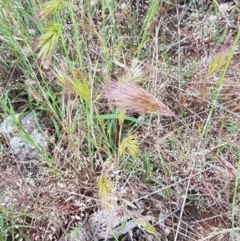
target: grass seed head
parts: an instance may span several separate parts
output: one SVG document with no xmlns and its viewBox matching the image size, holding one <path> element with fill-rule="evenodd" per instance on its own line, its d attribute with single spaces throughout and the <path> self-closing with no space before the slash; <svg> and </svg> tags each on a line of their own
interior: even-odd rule
<svg viewBox="0 0 240 241">
<path fill-rule="evenodd" d="M 61 10 L 66 4 L 66 1 L 62 0 L 54 0 L 52 1 L 44 2 L 41 6 L 41 10 L 39 12 L 38 17 L 42 20 L 46 18 L 50 15 Z"/>
<path fill-rule="evenodd" d="M 168 107 L 153 96 L 141 87 L 132 83 L 124 83 L 109 81 L 105 88 L 105 95 L 110 105 L 127 111 L 133 113 L 158 113 L 162 115 L 169 116 L 173 116 L 175 115 Z"/>
<path fill-rule="evenodd" d="M 84 77 L 77 73 L 77 70 L 73 71 L 72 75 L 70 75 L 63 73 L 59 70 L 56 67 L 55 69 L 55 73 L 54 73 L 59 83 L 64 89 L 69 91 L 78 96 L 87 103 L 89 103 L 91 99 L 91 95 L 88 83 L 87 82 Z"/>
<path fill-rule="evenodd" d="M 145 231 L 150 234 L 154 235 L 156 237 L 160 236 L 159 235 L 159 234 L 153 225 L 152 225 L 147 221 L 143 218 L 140 217 L 135 220 L 138 225 Z"/>
<path fill-rule="evenodd" d="M 128 136 L 123 139 L 119 146 L 118 151 L 119 157 L 121 157 L 124 153 L 128 152 L 127 153 L 134 158 L 137 158 L 139 151 L 139 142 L 137 136 L 133 134 L 129 134 Z"/>
<path fill-rule="evenodd" d="M 99 177 L 98 183 L 99 197 L 101 201 L 102 207 L 106 209 L 107 209 L 113 206 L 116 206 L 116 198 L 114 193 L 114 189 L 110 181 L 104 173 Z"/>
<path fill-rule="evenodd" d="M 126 73 L 121 76 L 118 80 L 119 82 L 126 83 L 126 82 L 131 83 L 138 83 L 142 82 L 145 78 L 145 74 L 143 70 L 143 64 L 140 64 L 138 59 L 133 59 L 132 63 L 131 64 L 130 68 L 126 67 L 125 68 L 127 69 Z"/>
<path fill-rule="evenodd" d="M 37 58 L 42 60 L 42 65 L 47 69 L 57 45 L 61 34 L 61 26 L 57 23 L 52 23 L 47 29 L 46 27 L 45 33 L 38 38 L 35 43 L 36 44 L 36 48 L 37 50 L 40 49 L 39 53 Z"/>
<path fill-rule="evenodd" d="M 126 114 L 124 110 L 120 109 L 119 109 L 117 113 L 118 113 L 118 117 L 119 125 L 122 127 L 124 123 L 125 115 Z"/>
<path fill-rule="evenodd" d="M 230 39 L 232 35 L 232 31 L 230 31 L 224 43 L 219 50 L 216 55 L 210 63 L 208 67 L 208 76 L 211 76 L 218 71 L 225 65 L 227 57 L 229 53 L 232 46 L 231 45 Z"/>
</svg>

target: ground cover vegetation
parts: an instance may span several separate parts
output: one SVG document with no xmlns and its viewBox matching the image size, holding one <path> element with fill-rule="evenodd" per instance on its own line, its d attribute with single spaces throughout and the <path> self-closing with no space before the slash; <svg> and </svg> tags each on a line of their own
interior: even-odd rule
<svg viewBox="0 0 240 241">
<path fill-rule="evenodd" d="M 240 28 L 240 7 L 238 1 L 200 0 L 173 1 L 161 0 L 46 0 L 0 0 L 0 6 L 0 185 L 0 240 L 114 240 L 240 240 L 240 196 L 239 192 L 240 162 L 240 56 L 239 50 Z"/>
</svg>

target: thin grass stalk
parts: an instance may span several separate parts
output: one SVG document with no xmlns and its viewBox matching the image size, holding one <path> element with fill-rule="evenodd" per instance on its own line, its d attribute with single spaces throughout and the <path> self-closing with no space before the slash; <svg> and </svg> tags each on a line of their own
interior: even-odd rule
<svg viewBox="0 0 240 241">
<path fill-rule="evenodd" d="M 231 226 L 232 230 L 231 235 L 232 241 L 233 241 L 237 240 L 235 238 L 236 236 L 235 227 L 236 229 L 235 224 L 235 216 L 236 212 L 237 198 L 239 188 L 240 172 L 240 150 L 238 154 L 238 158 L 237 165 L 238 165 L 236 173 L 234 189 L 233 195 L 232 206 L 232 215 L 231 219 L 232 221 Z"/>
<path fill-rule="evenodd" d="M 81 41 L 80 43 L 81 36 L 79 32 L 79 23 L 76 22 L 78 21 L 76 21 L 74 12 L 73 7 L 74 2 L 72 1 L 71 0 L 70 8 L 71 20 L 73 24 L 73 26 L 74 32 L 73 30 L 74 35 L 74 39 L 76 44 L 76 48 L 75 48 L 77 55 L 77 60 L 80 64 L 80 67 L 83 68 L 84 66 L 84 62 L 82 58 L 84 55 L 83 56 Z"/>
<path fill-rule="evenodd" d="M 161 4 L 162 0 L 155 0 L 151 3 L 151 7 L 148 10 L 144 23 L 143 27 L 140 34 L 141 38 L 141 41 L 138 46 L 137 51 L 137 58 L 139 58 L 139 56 L 141 53 L 141 51 L 147 39 L 148 35 L 149 28 L 151 21 L 153 18 L 155 14 L 155 13 L 158 9 L 159 4 Z"/>
</svg>

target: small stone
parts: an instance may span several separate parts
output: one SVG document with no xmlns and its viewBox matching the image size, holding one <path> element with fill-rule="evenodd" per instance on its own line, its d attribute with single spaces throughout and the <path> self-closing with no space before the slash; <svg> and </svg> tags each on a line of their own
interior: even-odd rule
<svg viewBox="0 0 240 241">
<path fill-rule="evenodd" d="M 31 113 L 22 119 L 21 124 L 24 131 L 17 129 L 17 123 L 13 123 L 18 121 L 20 115 L 16 113 L 15 117 L 7 116 L 4 120 L 0 125 L 0 132 L 7 141 L 13 153 L 16 157 L 16 160 L 23 163 L 35 163 L 39 158 L 39 151 L 46 152 L 48 147 L 49 142 L 49 138 L 45 135 L 39 131 L 35 123 L 33 113 Z"/>
<path fill-rule="evenodd" d="M 167 238 L 169 236 L 171 232 L 169 228 L 165 228 L 164 230 L 164 234 L 166 235 Z"/>
</svg>

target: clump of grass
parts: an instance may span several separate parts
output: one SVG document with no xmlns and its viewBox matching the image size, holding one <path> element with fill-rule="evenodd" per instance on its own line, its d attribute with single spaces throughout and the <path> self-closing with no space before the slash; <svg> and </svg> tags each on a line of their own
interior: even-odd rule
<svg viewBox="0 0 240 241">
<path fill-rule="evenodd" d="M 197 198 L 202 200 L 200 208 L 216 209 L 212 202 L 218 202 L 218 208 L 224 203 L 224 210 L 230 213 L 228 200 L 223 198 L 224 191 L 219 190 L 224 185 L 226 170 L 219 165 L 217 157 L 221 156 L 226 164 L 230 160 L 235 167 L 238 128 L 236 128 L 239 106 L 232 107 L 238 99 L 237 86 L 237 78 L 229 81 L 225 77 L 235 44 L 231 47 L 227 39 L 209 66 L 205 63 L 197 70 L 198 74 L 197 80 L 188 83 L 181 68 L 176 71 L 174 52 L 174 46 L 179 46 L 179 63 L 186 58 L 181 49 L 195 49 L 191 57 L 199 61 L 203 49 L 207 52 L 208 34 L 214 42 L 223 41 L 216 23 L 205 23 L 211 8 L 199 25 L 197 20 L 199 11 L 192 2 L 188 6 L 192 12 L 189 27 L 184 28 L 189 11 L 181 6 L 170 3 L 171 11 L 164 16 L 165 1 L 149 1 L 143 17 L 139 11 L 142 0 L 132 1 L 127 5 L 121 5 L 123 1 L 83 1 L 82 5 L 74 1 L 53 0 L 37 3 L 40 7 L 37 15 L 35 1 L 19 1 L 19 5 L 13 0 L 1 2 L 0 16 L 1 62 L 22 71 L 15 73 L 8 72 L 10 90 L 7 85 L 1 110 L 6 114 L 8 105 L 14 113 L 35 109 L 43 114 L 47 129 L 55 138 L 49 156 L 53 165 L 38 166 L 37 185 L 28 185 L 28 180 L 35 183 L 35 178 L 26 178 L 21 171 L 23 166 L 17 165 L 20 173 L 14 178 L 11 168 L 15 169 L 4 156 L 0 156 L 1 179 L 3 184 L 3 193 L 7 196 L 6 187 L 13 194 L 9 197 L 17 197 L 14 206 L 18 208 L 13 224 L 6 222 L 7 217 L 0 206 L 0 239 L 9 235 L 4 230 L 11 230 L 11 225 L 21 226 L 21 220 L 26 220 L 27 227 L 22 231 L 29 240 L 33 240 L 32 231 L 42 239 L 51 239 L 53 234 L 58 238 L 62 235 L 61 228 L 64 233 L 70 232 L 70 227 L 85 221 L 82 213 L 86 212 L 92 214 L 94 206 L 100 202 L 103 208 L 109 209 L 111 214 L 112 206 L 117 206 L 115 188 L 120 187 L 125 193 L 134 188 L 136 197 L 127 194 L 127 200 L 135 199 L 150 203 L 149 208 L 166 207 L 167 211 L 172 210 L 172 202 L 183 203 L 178 197 L 189 190 L 184 186 L 185 180 L 189 179 L 190 188 L 199 190 Z M 213 125 L 215 115 L 210 115 L 206 122 L 209 106 L 222 101 L 222 86 L 223 82 L 235 89 L 235 93 L 227 89 L 224 98 L 229 101 L 229 92 L 233 93 L 232 98 L 225 108 L 228 114 L 224 116 L 228 122 L 228 115 L 233 113 L 234 118 L 227 134 Z M 124 59 L 126 73 L 105 85 L 104 94 L 110 106 L 118 109 L 109 115 L 99 96 L 102 85 L 102 80 L 111 75 L 117 59 Z M 144 187 L 143 193 L 139 184 L 143 174 L 150 189 L 160 193 L 159 188 L 167 186 L 167 191 L 157 197 L 161 204 L 151 203 L 150 190 Z M 139 85 L 152 85 L 144 76 L 143 67 L 135 59 L 144 56 L 145 63 L 150 65 L 149 72 L 151 80 L 155 81 L 154 90 L 148 91 Z M 173 109 L 178 113 L 190 110 L 183 116 L 186 126 L 177 129 L 174 121 L 159 116 L 174 116 Z M 160 89 L 161 79 L 166 79 L 166 95 L 176 102 L 162 102 L 156 98 Z M 233 201 L 232 220 L 232 227 L 239 225 L 237 207 L 237 181 L 236 181 Z M 123 21 L 129 12 L 128 34 L 120 33 L 117 16 L 123 15 Z M 140 217 L 135 218 L 144 231 L 157 236 L 156 230 Z M 210 132 L 208 141 L 198 137 L 207 121 L 216 135 Z M 202 237 L 199 231 L 196 235 L 179 229 L 179 238 L 194 239 Z M 36 56 L 27 53 L 33 40 L 40 32 L 40 36 L 35 41 Z M 194 170 L 194 177 L 188 178 L 190 166 L 195 158 L 198 164 Z M 126 40 L 131 36 L 137 41 L 135 50 L 130 48 Z M 109 161 L 114 169 L 110 178 L 104 169 Z M 133 117 L 131 113 L 148 114 L 156 113 L 160 115 Z M 222 152 L 217 147 L 222 145 L 223 141 L 228 143 L 227 148 Z M 186 106 L 178 97 L 185 93 Z M 215 80 L 225 64 L 222 78 Z M 190 86 L 178 85 L 177 80 L 181 80 Z M 214 185 L 217 195 L 208 191 Z M 4 177 L 7 169 L 11 175 Z M 140 17 L 142 25 L 136 24 Z M 174 219 L 171 228 L 174 234 Z M 178 86 L 177 93 L 171 91 Z M 195 95 L 194 88 L 201 93 Z M 215 211 L 214 215 L 220 215 L 220 211 Z M 67 12 L 60 11 L 68 6 Z M 21 84 L 16 86 L 15 79 Z M 128 181 L 134 176 L 139 178 Z M 170 13 L 176 10 L 176 16 Z M 119 165 L 113 166 L 115 160 Z M 24 81 L 27 77 L 32 81 Z M 11 237 L 14 241 L 15 232 Z M 178 27 L 178 33 L 173 26 Z M 219 175 L 219 169 L 224 170 Z M 19 212 L 25 212 L 22 217 Z M 27 183 L 26 187 L 20 183 Z M 27 219 L 31 215 L 31 222 Z M 13 213 L 12 209 L 6 212 Z M 15 181 L 19 184 L 16 188 Z"/>
</svg>

